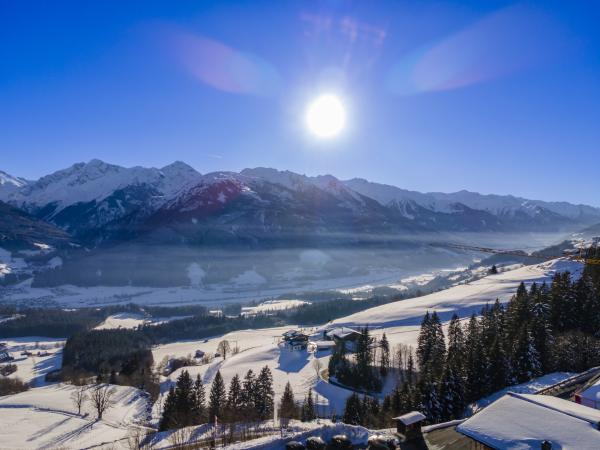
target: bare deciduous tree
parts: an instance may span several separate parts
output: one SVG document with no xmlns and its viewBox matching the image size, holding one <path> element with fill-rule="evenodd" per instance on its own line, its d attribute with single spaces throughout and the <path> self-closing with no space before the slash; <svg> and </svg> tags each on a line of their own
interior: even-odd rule
<svg viewBox="0 0 600 450">
<path fill-rule="evenodd" d="M 92 403 L 97 413 L 98 420 L 102 419 L 103 413 L 115 404 L 112 398 L 116 390 L 116 389 L 107 384 L 102 384 L 93 388 L 90 397 Z"/>
<path fill-rule="evenodd" d="M 312 364 L 313 368 L 315 371 L 317 378 L 319 377 L 323 366 L 321 361 L 318 358 L 314 357 Z"/>
<path fill-rule="evenodd" d="M 226 358 L 227 354 L 230 350 L 230 346 L 229 341 L 225 340 L 221 340 L 218 345 L 217 350 L 223 357 L 224 361 Z"/>
<path fill-rule="evenodd" d="M 87 386 L 81 385 L 76 387 L 74 391 L 71 393 L 70 397 L 74 405 L 77 409 L 77 414 L 81 416 L 81 409 L 83 405 L 88 399 L 87 390 Z"/>
</svg>

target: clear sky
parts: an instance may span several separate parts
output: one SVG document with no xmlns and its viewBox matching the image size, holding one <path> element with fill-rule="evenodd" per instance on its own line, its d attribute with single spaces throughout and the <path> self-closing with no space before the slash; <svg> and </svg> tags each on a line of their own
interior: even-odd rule
<svg viewBox="0 0 600 450">
<path fill-rule="evenodd" d="M 76 162 L 97 158 L 120 165 L 162 166 L 181 159 L 202 172 L 268 166 L 312 175 L 330 173 L 340 178 L 360 177 L 421 191 L 455 191 L 461 189 L 600 205 L 600 63 L 600 1 L 545 0 L 536 2 L 468 1 L 260 1 L 40 1 L 0 0 L 0 170 L 33 179 Z M 324 92 L 337 94 L 347 109 L 347 128 L 336 138 L 319 139 L 307 132 L 304 115 L 308 102 Z"/>
</svg>

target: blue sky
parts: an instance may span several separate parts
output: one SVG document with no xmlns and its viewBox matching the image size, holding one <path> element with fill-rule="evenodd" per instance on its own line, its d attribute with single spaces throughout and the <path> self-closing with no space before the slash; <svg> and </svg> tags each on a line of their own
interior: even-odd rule
<svg viewBox="0 0 600 450">
<path fill-rule="evenodd" d="M 600 3 L 591 1 L 481 2 L 373 1 L 130 1 L 81 2 L 0 0 L 0 170 L 32 179 L 80 161 L 96 158 L 122 165 L 162 166 L 181 159 L 203 172 L 266 166 L 309 174 L 331 173 L 341 178 L 360 177 L 421 191 L 455 191 L 460 189 L 600 205 L 600 190 L 595 176 L 600 164 Z M 335 139 L 319 140 L 306 131 L 303 114 L 308 103 L 324 91 L 340 95 L 348 111 L 348 127 Z"/>
</svg>

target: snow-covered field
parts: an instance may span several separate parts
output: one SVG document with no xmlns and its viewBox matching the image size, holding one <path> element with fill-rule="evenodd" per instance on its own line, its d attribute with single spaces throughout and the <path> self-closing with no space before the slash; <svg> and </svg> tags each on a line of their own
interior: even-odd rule
<svg viewBox="0 0 600 450">
<path fill-rule="evenodd" d="M 132 329 L 142 325 L 156 325 L 174 320 L 186 318 L 191 316 L 151 317 L 153 318 L 146 317 L 139 313 L 132 313 L 124 312 L 109 316 L 100 324 L 93 328 L 98 330 L 105 329 Z"/>
<path fill-rule="evenodd" d="M 192 376 L 200 375 L 205 383 L 211 382 L 218 369 L 227 383 L 237 372 L 242 378 L 249 368 L 256 373 L 267 364 L 273 373 L 276 396 L 280 396 L 288 380 L 297 396 L 301 400 L 310 388 L 318 395 L 323 414 L 341 413 L 349 391 L 325 382 L 317 376 L 313 363 L 315 356 L 306 352 L 289 351 L 276 344 L 279 337 L 292 326 L 255 330 L 239 331 L 205 340 L 174 343 L 156 347 L 153 351 L 155 361 L 159 362 L 165 358 L 193 356 L 197 349 L 209 353 L 214 353 L 219 342 L 224 339 L 240 348 L 240 354 L 228 356 L 226 361 L 217 358 L 209 364 L 179 369 L 164 380 L 162 390 L 166 391 L 183 370 L 188 370 Z M 575 277 L 581 272 L 581 263 L 560 259 L 488 276 L 472 283 L 455 286 L 449 289 L 413 299 L 404 300 L 373 308 L 336 320 L 324 326 L 304 330 L 316 340 L 321 338 L 323 330 L 339 325 L 356 326 L 369 326 L 375 336 L 380 336 L 385 332 L 392 345 L 399 344 L 416 345 L 421 320 L 426 311 L 436 310 L 443 321 L 447 322 L 455 312 L 462 318 L 469 317 L 473 312 L 478 313 L 485 304 L 494 302 L 496 298 L 503 302 L 508 301 L 522 281 L 526 284 L 548 282 L 556 272 L 570 271 Z M 319 352 L 317 359 L 323 368 L 327 366 L 329 352 Z"/>
<path fill-rule="evenodd" d="M 462 318 L 467 318 L 473 313 L 478 314 L 483 306 L 498 299 L 502 302 L 507 302 L 514 293 L 521 282 L 527 284 L 549 282 L 556 272 L 570 271 L 575 276 L 579 276 L 583 267 L 581 263 L 563 259 L 558 259 L 539 264 L 526 266 L 494 275 L 490 275 L 473 282 L 459 285 L 425 296 L 400 301 L 365 310 L 333 321 L 333 325 L 360 326 L 369 326 L 375 335 L 380 336 L 384 331 L 392 344 L 402 343 L 415 346 L 422 318 L 427 311 L 436 311 L 443 322 L 448 322 L 455 312 Z"/>
<path fill-rule="evenodd" d="M 246 315 L 249 316 L 259 314 L 265 314 L 270 312 L 277 311 L 292 309 L 297 308 L 303 305 L 311 303 L 303 300 L 291 299 L 280 299 L 278 300 L 269 300 L 262 302 L 256 306 L 252 306 L 242 307 L 242 315 Z"/>
<path fill-rule="evenodd" d="M 104 444 L 110 444 L 112 448 L 128 448 L 124 439 L 146 419 L 148 411 L 148 395 L 132 387 L 115 386 L 114 405 L 106 411 L 102 420 L 97 421 L 95 413 L 89 403 L 84 406 L 81 416 L 77 414 L 77 410 L 70 398 L 71 394 L 76 388 L 70 385 L 55 384 L 50 386 L 35 388 L 25 392 L 0 398 L 0 415 L 1 419 L 0 434 L 0 449 L 13 450 L 18 449 L 99 448 Z"/>
<path fill-rule="evenodd" d="M 59 339 L 40 337 L 35 337 L 13 338 L 4 339 L 0 337 L 0 342 L 6 343 L 6 349 L 14 359 L 9 363 L 17 365 L 17 371 L 8 376 L 11 378 L 18 378 L 34 387 L 43 386 L 46 384 L 45 378 L 46 374 L 61 367 L 62 361 L 62 348 L 65 342 L 65 339 Z M 32 355 L 22 355 L 21 352 L 28 352 Z"/>
</svg>

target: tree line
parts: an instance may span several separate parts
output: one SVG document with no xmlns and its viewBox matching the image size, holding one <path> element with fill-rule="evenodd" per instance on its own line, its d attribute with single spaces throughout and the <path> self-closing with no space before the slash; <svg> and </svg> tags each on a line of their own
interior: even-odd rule
<svg viewBox="0 0 600 450">
<path fill-rule="evenodd" d="M 207 396 L 205 388 L 199 373 L 194 380 L 187 370 L 183 370 L 169 390 L 164 401 L 163 412 L 159 427 L 160 431 L 209 423 L 260 422 L 274 417 L 274 402 L 273 377 L 269 367 L 265 365 L 257 375 L 249 369 L 242 380 L 237 373 L 231 380 L 227 388 L 220 371 L 216 373 Z M 316 416 L 314 403 L 311 390 L 302 405 L 297 405 L 291 385 L 287 382 L 278 410 L 278 415 L 284 422 L 292 419 L 313 420 Z"/>
</svg>

